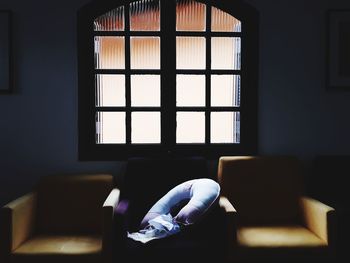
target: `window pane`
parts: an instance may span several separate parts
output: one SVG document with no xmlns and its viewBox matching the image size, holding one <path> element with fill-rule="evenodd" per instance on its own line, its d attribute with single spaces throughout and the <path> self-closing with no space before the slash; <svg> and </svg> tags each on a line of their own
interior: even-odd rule
<svg viewBox="0 0 350 263">
<path fill-rule="evenodd" d="M 124 6 L 121 6 L 108 12 L 103 15 L 99 16 L 94 22 L 94 30 L 97 31 L 123 31 L 124 29 Z"/>
<path fill-rule="evenodd" d="M 132 143 L 161 143 L 161 123 L 160 112 L 132 112 L 131 118 L 132 122 L 132 132 L 131 137 Z"/>
<path fill-rule="evenodd" d="M 176 106 L 205 106 L 205 75 L 177 75 L 176 84 Z"/>
<path fill-rule="evenodd" d="M 176 139 L 176 143 L 205 143 L 205 112 L 177 112 L 177 122 Z"/>
<path fill-rule="evenodd" d="M 177 0 L 176 9 L 176 31 L 205 31 L 206 13 L 206 5 L 202 3 L 196 1 L 188 0 Z"/>
<path fill-rule="evenodd" d="M 125 75 L 95 75 L 96 95 L 96 106 L 100 107 L 107 106 L 125 106 Z"/>
<path fill-rule="evenodd" d="M 131 106 L 147 106 L 160 107 L 160 75 L 131 75 Z"/>
<path fill-rule="evenodd" d="M 212 6 L 211 23 L 211 31 L 216 32 L 241 32 L 241 21 L 237 19 L 229 14 L 217 8 L 213 7 Z"/>
<path fill-rule="evenodd" d="M 241 39 L 236 37 L 232 38 L 228 37 L 213 37 L 211 42 L 212 46 L 212 50 L 211 67 L 213 69 L 224 69 L 239 70 L 241 66 L 240 64 L 241 60 Z"/>
<path fill-rule="evenodd" d="M 206 41 L 204 37 L 176 37 L 176 69 L 205 69 L 206 63 L 206 56 L 205 41 Z"/>
<path fill-rule="evenodd" d="M 95 37 L 95 69 L 125 69 L 125 54 L 124 37 Z"/>
<path fill-rule="evenodd" d="M 130 3 L 130 31 L 160 31 L 160 5 L 159 0 L 142 0 Z"/>
<path fill-rule="evenodd" d="M 240 143 L 240 112 L 211 112 L 211 134 L 210 139 L 211 143 Z"/>
<path fill-rule="evenodd" d="M 126 142 L 125 112 L 97 112 L 96 131 L 96 144 L 121 144 Z"/>
<path fill-rule="evenodd" d="M 211 75 L 211 106 L 223 107 L 227 106 L 228 107 L 233 107 L 231 106 L 240 107 L 240 75 Z"/>
<path fill-rule="evenodd" d="M 160 69 L 160 37 L 131 37 L 131 69 Z"/>
</svg>

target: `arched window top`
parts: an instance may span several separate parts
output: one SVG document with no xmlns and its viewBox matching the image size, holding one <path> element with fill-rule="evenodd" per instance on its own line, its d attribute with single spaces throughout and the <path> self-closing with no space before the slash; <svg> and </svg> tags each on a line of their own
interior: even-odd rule
<svg viewBox="0 0 350 263">
<path fill-rule="evenodd" d="M 223 11 L 216 7 L 212 6 L 211 21 L 211 30 L 214 32 L 241 32 L 241 21 L 226 12 Z"/>
<path fill-rule="evenodd" d="M 141 0 L 139 1 L 134 1 L 129 3 L 130 31 L 160 31 L 160 0 Z M 193 0 L 176 0 L 176 31 L 206 31 L 206 12 L 207 4 Z M 124 6 L 119 6 L 94 19 L 94 31 L 123 31 L 125 23 L 125 11 Z M 241 32 L 241 21 L 228 13 L 214 6 L 209 6 L 211 9 L 211 25 L 210 29 L 214 32 Z"/>
<path fill-rule="evenodd" d="M 125 17 L 124 12 L 124 6 L 120 6 L 100 16 L 94 20 L 94 31 L 124 31 L 125 25 L 124 21 Z"/>
</svg>

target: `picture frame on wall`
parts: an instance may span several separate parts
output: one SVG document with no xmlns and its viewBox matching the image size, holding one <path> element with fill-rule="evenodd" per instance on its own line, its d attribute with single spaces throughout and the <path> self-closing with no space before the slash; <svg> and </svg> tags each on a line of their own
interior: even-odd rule
<svg viewBox="0 0 350 263">
<path fill-rule="evenodd" d="M 12 45 L 12 12 L 9 10 L 0 10 L 0 94 L 8 94 L 12 93 L 13 89 L 13 68 Z"/>
<path fill-rule="evenodd" d="M 327 74 L 328 82 L 328 88 L 332 90 L 350 90 L 350 10 L 329 10 L 327 19 L 328 27 L 328 32 L 327 36 L 328 40 L 327 65 L 328 70 Z"/>
</svg>

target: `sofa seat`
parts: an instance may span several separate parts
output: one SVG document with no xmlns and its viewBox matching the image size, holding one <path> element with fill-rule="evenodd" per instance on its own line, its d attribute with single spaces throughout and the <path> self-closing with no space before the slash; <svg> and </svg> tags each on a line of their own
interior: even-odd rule
<svg viewBox="0 0 350 263">
<path fill-rule="evenodd" d="M 100 236 L 88 235 L 37 235 L 32 237 L 17 248 L 11 255 L 10 262 L 13 263 L 82 263 L 97 263 L 102 262 L 102 239 Z"/>
<path fill-rule="evenodd" d="M 102 247 L 102 241 L 101 237 L 97 236 L 81 235 L 41 235 L 37 235 L 25 242 L 21 245 L 14 251 L 14 255 L 47 254 L 69 254 L 73 255 L 86 254 L 96 254 L 101 253 Z"/>
<path fill-rule="evenodd" d="M 283 226 L 249 226 L 239 227 L 237 231 L 237 242 L 239 246 L 242 246 L 255 248 L 262 247 L 260 248 L 279 247 L 318 247 L 327 246 L 326 242 L 321 239 L 316 235 L 305 227 L 297 225 L 287 225 Z"/>
<path fill-rule="evenodd" d="M 229 252 L 229 256 L 232 262 L 297 262 L 301 263 L 320 262 L 329 262 L 329 252 L 327 249 L 327 243 L 305 227 L 298 225 L 286 225 L 263 226 L 242 226 L 237 228 L 237 247 Z"/>
</svg>

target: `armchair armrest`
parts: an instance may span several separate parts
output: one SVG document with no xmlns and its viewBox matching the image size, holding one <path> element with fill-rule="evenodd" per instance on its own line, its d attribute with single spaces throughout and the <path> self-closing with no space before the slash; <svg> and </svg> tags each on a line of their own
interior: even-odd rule
<svg viewBox="0 0 350 263">
<path fill-rule="evenodd" d="M 220 196 L 219 201 L 219 205 L 221 209 L 225 212 L 225 216 L 227 231 L 227 243 L 230 247 L 231 246 L 236 243 L 236 236 L 237 228 L 236 230 L 237 222 L 237 212 L 231 203 L 226 197 L 222 196 Z"/>
<path fill-rule="evenodd" d="M 330 246 L 334 247 L 336 227 L 335 209 L 315 199 L 304 196 L 300 198 L 301 209 L 302 211 L 302 218 L 305 226 L 313 232 L 323 240 Z"/>
<path fill-rule="evenodd" d="M 111 257 L 112 245 L 112 239 L 113 221 L 114 211 L 116 208 L 119 202 L 120 196 L 120 191 L 118 188 L 114 188 L 110 193 L 106 199 L 103 205 L 103 234 L 102 232 L 103 237 L 102 244 L 103 248 L 103 252 L 107 258 Z"/>
<path fill-rule="evenodd" d="M 114 211 L 114 240 L 116 245 L 118 246 L 122 246 L 122 247 L 126 245 L 128 226 L 129 221 L 128 223 L 129 217 L 128 219 L 129 209 L 129 200 L 125 199 L 121 200 L 118 205 Z"/>
<path fill-rule="evenodd" d="M 25 241 L 31 236 L 34 231 L 36 215 L 37 205 L 37 196 L 35 192 L 31 192 L 9 203 L 1 208 L 0 230 L 2 234 L 1 236 L 0 245 L 2 252 L 3 256 L 8 257 L 10 253 L 21 245 Z"/>
<path fill-rule="evenodd" d="M 117 217 L 126 217 L 128 212 L 129 206 L 129 201 L 125 199 L 124 199 L 120 201 L 114 212 L 114 215 Z"/>
<path fill-rule="evenodd" d="M 222 196 L 219 199 L 219 204 L 222 209 L 224 209 L 225 212 L 232 216 L 236 216 L 235 215 L 237 212 L 231 203 L 226 197 Z"/>
</svg>

